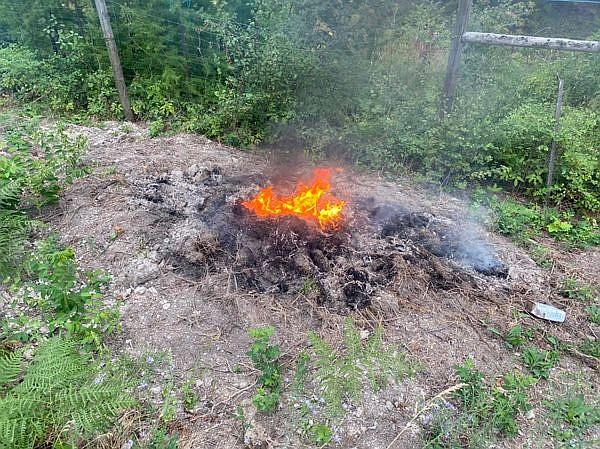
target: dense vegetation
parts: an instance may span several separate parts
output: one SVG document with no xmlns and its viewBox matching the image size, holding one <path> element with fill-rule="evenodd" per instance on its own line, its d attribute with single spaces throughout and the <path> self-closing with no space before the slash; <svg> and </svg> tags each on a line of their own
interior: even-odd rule
<svg viewBox="0 0 600 449">
<path fill-rule="evenodd" d="M 437 118 L 439 97 L 457 2 L 367 1 L 260 0 L 238 1 L 108 0 L 108 6 L 136 116 L 151 123 L 151 131 L 182 130 L 197 132 L 233 145 L 252 146 L 265 141 L 279 142 L 279 148 L 348 160 L 363 166 L 418 172 L 444 184 L 496 183 L 541 200 L 549 194 L 554 205 L 590 212 L 600 211 L 600 66 L 597 55 L 471 46 L 466 49 L 456 110 L 443 122 Z M 24 2 L 3 0 L 0 5 L 0 89 L 28 105 L 80 117 L 120 117 L 121 112 L 93 2 L 81 0 Z M 543 1 L 475 0 L 469 29 L 485 31 L 559 35 L 578 38 L 600 38 L 600 6 L 554 4 Z M 555 185 L 548 192 L 545 186 L 547 150 L 554 137 L 561 152 Z M 561 131 L 555 137 L 553 113 L 558 75 L 565 80 L 566 97 Z"/>
</svg>

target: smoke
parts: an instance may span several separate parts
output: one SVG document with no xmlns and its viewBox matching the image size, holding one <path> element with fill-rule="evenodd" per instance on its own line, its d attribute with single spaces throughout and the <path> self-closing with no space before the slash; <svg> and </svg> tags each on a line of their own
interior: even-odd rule
<svg viewBox="0 0 600 449">
<path fill-rule="evenodd" d="M 411 241 L 421 246 L 436 256 L 452 260 L 483 274 L 505 278 L 508 274 L 508 270 L 498 256 L 496 250 L 479 227 L 474 222 L 463 220 L 451 220 L 436 216 L 431 213 L 410 211 L 407 207 L 391 203 L 380 205 L 369 205 L 369 218 L 378 224 L 382 237 L 397 237 Z"/>
</svg>

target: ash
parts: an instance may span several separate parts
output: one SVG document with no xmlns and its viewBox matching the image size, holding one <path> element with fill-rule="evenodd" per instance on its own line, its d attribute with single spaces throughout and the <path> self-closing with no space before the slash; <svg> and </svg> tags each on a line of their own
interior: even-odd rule
<svg viewBox="0 0 600 449">
<path fill-rule="evenodd" d="M 316 225 L 294 217 L 258 218 L 241 206 L 241 202 L 253 194 L 268 181 L 262 173 L 228 177 L 219 167 L 205 167 L 194 165 L 184 172 L 174 171 L 137 185 L 137 202 L 153 211 L 159 220 L 167 223 L 168 232 L 160 249 L 161 256 L 170 260 L 176 270 L 186 277 L 198 279 L 209 274 L 222 274 L 231 288 L 247 292 L 271 293 L 292 297 L 301 294 L 318 304 L 338 312 L 368 307 L 373 297 L 384 291 L 410 290 L 410 284 L 426 282 L 434 288 L 444 290 L 454 289 L 465 283 L 473 285 L 483 276 L 506 278 L 508 270 L 497 257 L 494 250 L 475 229 L 422 211 L 411 211 L 394 204 L 381 204 L 371 198 L 349 198 L 349 211 L 343 226 L 334 232 L 324 232 Z"/>
</svg>

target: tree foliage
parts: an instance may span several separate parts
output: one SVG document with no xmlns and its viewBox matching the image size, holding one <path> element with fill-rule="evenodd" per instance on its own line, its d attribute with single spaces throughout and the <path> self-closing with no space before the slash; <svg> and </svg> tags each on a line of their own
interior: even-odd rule
<svg viewBox="0 0 600 449">
<path fill-rule="evenodd" d="M 232 145 L 253 146 L 265 141 L 284 142 L 288 150 L 306 151 L 315 157 L 328 156 L 369 167 L 418 171 L 446 183 L 497 182 L 540 198 L 547 194 L 540 180 L 546 175 L 543 151 L 554 137 L 552 108 L 556 95 L 556 75 L 566 80 L 565 120 L 572 123 L 558 136 L 560 155 L 555 187 L 549 194 L 559 204 L 597 212 L 598 182 L 598 115 L 600 111 L 600 65 L 597 54 L 572 54 L 539 50 L 519 50 L 471 45 L 466 48 L 455 110 L 441 123 L 437 111 L 457 1 L 325 0 L 230 0 L 106 0 L 134 110 L 139 118 L 153 122 L 153 131 L 180 130 L 197 132 Z M 102 117 L 122 116 L 93 2 L 81 0 L 30 1 L 1 0 L 0 9 L 0 89 L 31 104 L 39 104 L 61 113 Z M 540 1 L 512 0 L 475 0 L 469 30 L 526 34 L 539 33 L 598 39 L 600 35 L 600 7 L 593 5 L 555 5 Z M 570 135 L 577 117 L 585 118 L 584 130 Z M 516 128 L 527 130 L 515 141 Z"/>
</svg>

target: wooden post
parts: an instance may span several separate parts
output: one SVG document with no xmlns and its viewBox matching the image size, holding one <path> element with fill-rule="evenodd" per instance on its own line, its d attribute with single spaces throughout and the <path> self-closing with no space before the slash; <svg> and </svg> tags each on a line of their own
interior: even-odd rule
<svg viewBox="0 0 600 449">
<path fill-rule="evenodd" d="M 554 135 L 548 157 L 548 170 L 546 186 L 548 190 L 548 196 L 549 194 L 549 190 L 552 185 L 553 181 L 553 176 L 555 167 L 557 148 L 557 140 L 558 134 L 560 130 L 560 121 L 561 113 L 564 91 L 564 84 L 563 79 L 558 78 L 559 83 L 555 115 L 555 122 Z"/>
<path fill-rule="evenodd" d="M 457 19 L 453 32 L 451 48 L 448 59 L 447 68 L 440 105 L 439 115 L 441 119 L 453 108 L 454 98 L 458 77 L 458 73 L 460 65 L 463 47 L 462 36 L 465 32 L 472 4 L 472 0 L 459 0 Z"/>
<path fill-rule="evenodd" d="M 467 32 L 462 35 L 462 43 L 472 43 L 504 46 L 548 49 L 581 52 L 600 52 L 600 41 L 589 41 L 560 38 L 514 35 L 510 35 L 491 33 Z"/>
<path fill-rule="evenodd" d="M 119 57 L 106 5 L 105 0 L 95 0 L 95 3 L 104 37 L 113 71 L 116 85 L 118 92 L 121 104 L 123 108 L 126 119 L 132 123 L 134 120 L 134 116 L 132 112 Z"/>
</svg>

